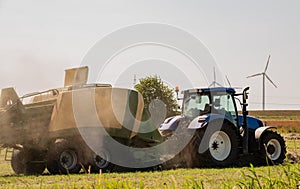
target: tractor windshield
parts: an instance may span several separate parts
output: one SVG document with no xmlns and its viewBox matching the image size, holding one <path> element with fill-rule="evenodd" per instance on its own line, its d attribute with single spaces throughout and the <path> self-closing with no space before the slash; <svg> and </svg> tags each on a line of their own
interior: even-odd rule
<svg viewBox="0 0 300 189">
<path fill-rule="evenodd" d="M 210 114 L 210 113 L 223 115 L 233 123 L 236 125 L 237 123 L 237 115 L 235 103 L 231 94 L 223 92 L 219 93 L 211 93 L 203 94 L 196 93 L 185 96 L 183 104 L 183 115 L 187 117 L 193 118 L 202 115 Z"/>
<path fill-rule="evenodd" d="M 210 100 L 208 95 L 200 94 L 193 94 L 186 98 L 184 99 L 183 110 L 183 115 L 187 116 L 188 117 L 195 117 L 197 116 L 206 114 L 210 112 Z"/>
</svg>

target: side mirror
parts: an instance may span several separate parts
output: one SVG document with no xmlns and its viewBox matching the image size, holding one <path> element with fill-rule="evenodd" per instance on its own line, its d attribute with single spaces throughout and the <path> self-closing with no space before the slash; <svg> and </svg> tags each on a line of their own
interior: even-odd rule
<svg viewBox="0 0 300 189">
<path fill-rule="evenodd" d="M 248 93 L 247 92 L 250 88 L 251 87 L 246 87 L 243 91 L 243 99 L 245 102 L 248 98 Z"/>
</svg>

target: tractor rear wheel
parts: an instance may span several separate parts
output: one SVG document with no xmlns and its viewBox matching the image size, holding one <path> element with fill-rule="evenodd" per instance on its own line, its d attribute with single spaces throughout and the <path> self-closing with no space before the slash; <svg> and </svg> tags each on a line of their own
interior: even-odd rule
<svg viewBox="0 0 300 189">
<path fill-rule="evenodd" d="M 265 163 L 263 164 L 267 163 L 269 164 L 271 163 L 275 165 L 283 163 L 283 162 L 286 157 L 286 146 L 283 137 L 276 132 L 272 131 L 266 131 L 263 135 L 260 140 L 261 141 L 260 146 L 260 159 Z"/>
<path fill-rule="evenodd" d="M 55 145 L 49 151 L 47 157 L 47 167 L 48 171 L 52 174 L 60 174 L 58 173 L 67 174 L 74 174 L 79 173 L 82 167 L 81 162 L 82 155 L 80 150 L 74 145 L 67 141 L 62 141 L 55 143 Z"/>
<path fill-rule="evenodd" d="M 36 152 L 23 149 L 14 149 L 11 161 L 11 166 L 14 171 L 16 174 L 33 175 L 39 175 L 43 173 L 46 167 L 45 163 L 43 163 L 43 157 L 38 157 L 36 156 L 41 156 L 42 153 L 40 152 L 36 153 Z M 34 161 L 41 161 L 35 163 Z"/>
<path fill-rule="evenodd" d="M 236 130 L 234 126 L 226 121 L 221 120 L 213 121 L 207 125 L 204 131 L 198 131 L 198 137 L 197 135 L 198 140 L 194 141 L 197 143 L 195 151 L 196 151 L 198 164 L 200 166 L 219 167 L 232 166 L 238 158 L 238 150 L 239 138 Z M 222 125 L 220 130 L 215 128 Z"/>
</svg>

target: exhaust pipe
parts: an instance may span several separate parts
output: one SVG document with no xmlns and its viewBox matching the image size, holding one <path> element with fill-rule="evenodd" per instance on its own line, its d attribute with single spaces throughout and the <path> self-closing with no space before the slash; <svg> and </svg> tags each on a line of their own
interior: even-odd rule
<svg viewBox="0 0 300 189">
<path fill-rule="evenodd" d="M 247 103 L 248 95 L 247 91 L 251 88 L 247 87 L 243 90 L 243 103 L 242 105 L 243 109 L 242 107 L 243 120 L 242 127 L 244 131 L 243 140 L 243 154 L 248 154 L 249 150 L 248 152 L 249 145 L 248 147 L 249 140 L 247 139 L 249 139 L 248 126 L 247 119 L 248 113 L 247 108 L 248 104 Z"/>
</svg>

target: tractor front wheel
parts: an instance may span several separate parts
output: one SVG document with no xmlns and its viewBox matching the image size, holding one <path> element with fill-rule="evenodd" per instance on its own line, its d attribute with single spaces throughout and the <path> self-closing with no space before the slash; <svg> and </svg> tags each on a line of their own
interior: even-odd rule
<svg viewBox="0 0 300 189">
<path fill-rule="evenodd" d="M 275 164 L 275 165 L 283 163 L 283 162 L 286 157 L 286 146 L 283 137 L 276 132 L 272 131 L 266 131 L 262 136 L 260 140 L 261 141 L 260 146 L 260 157 L 262 161 L 267 163 L 269 164 Z"/>
</svg>

